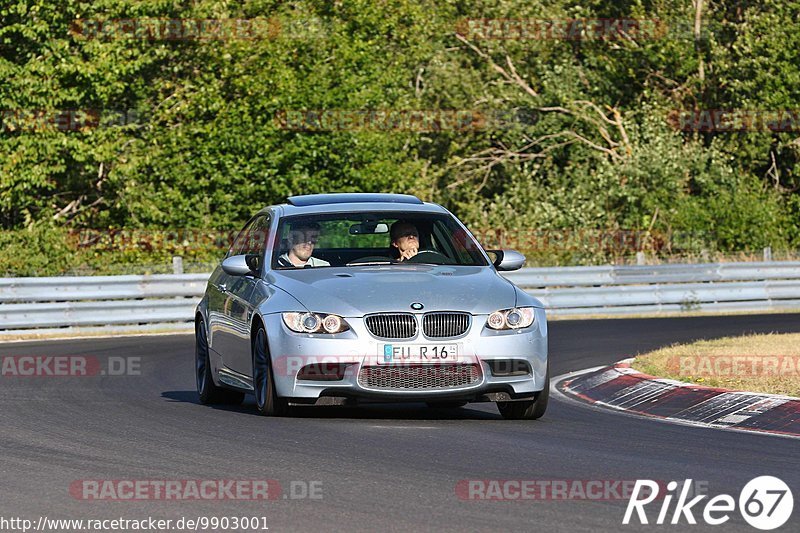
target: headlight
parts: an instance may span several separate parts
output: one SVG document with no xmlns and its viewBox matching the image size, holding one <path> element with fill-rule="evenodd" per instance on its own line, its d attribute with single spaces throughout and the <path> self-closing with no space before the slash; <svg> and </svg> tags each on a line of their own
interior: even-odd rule
<svg viewBox="0 0 800 533">
<path fill-rule="evenodd" d="M 349 326 L 344 319 L 336 315 L 331 314 L 287 312 L 282 314 L 282 318 L 287 327 L 294 332 L 303 333 L 321 333 L 334 334 L 349 330 Z"/>
<path fill-rule="evenodd" d="M 520 307 L 510 309 L 495 311 L 489 316 L 486 325 L 489 329 L 499 330 L 518 329 L 525 328 L 531 325 L 535 318 L 535 312 L 533 307 Z"/>
</svg>

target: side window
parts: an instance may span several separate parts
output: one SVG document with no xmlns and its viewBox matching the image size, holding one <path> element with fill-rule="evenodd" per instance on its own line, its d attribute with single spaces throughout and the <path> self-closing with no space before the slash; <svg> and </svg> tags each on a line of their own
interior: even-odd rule
<svg viewBox="0 0 800 533">
<path fill-rule="evenodd" d="M 271 218 L 267 215 L 259 217 L 255 220 L 250 233 L 250 248 L 245 252 L 251 256 L 248 259 L 248 264 L 256 272 L 261 273 L 263 268 L 264 256 L 269 236 Z"/>
<path fill-rule="evenodd" d="M 230 257 L 236 255 L 241 255 L 247 243 L 247 236 L 251 228 L 257 219 L 251 219 L 237 235 L 225 257 Z"/>
<path fill-rule="evenodd" d="M 237 236 L 226 257 L 237 255 L 255 255 L 261 257 L 264 253 L 269 235 L 270 218 L 267 214 L 255 218 L 250 221 Z"/>
</svg>

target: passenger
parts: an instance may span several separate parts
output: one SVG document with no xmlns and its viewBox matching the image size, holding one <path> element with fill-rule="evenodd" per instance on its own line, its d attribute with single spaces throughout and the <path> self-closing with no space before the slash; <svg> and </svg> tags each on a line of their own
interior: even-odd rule
<svg viewBox="0 0 800 533">
<path fill-rule="evenodd" d="M 391 226 L 390 233 L 392 251 L 396 259 L 404 261 L 413 257 L 419 252 L 419 233 L 416 227 L 408 221 L 398 220 Z"/>
<path fill-rule="evenodd" d="M 302 222 L 297 225 L 292 225 L 290 230 L 288 239 L 290 248 L 288 252 L 281 255 L 278 259 L 278 266 L 282 268 L 300 268 L 330 266 L 329 262 L 312 256 L 315 246 L 318 241 L 320 233 L 320 228 L 319 224 L 311 222 Z"/>
</svg>

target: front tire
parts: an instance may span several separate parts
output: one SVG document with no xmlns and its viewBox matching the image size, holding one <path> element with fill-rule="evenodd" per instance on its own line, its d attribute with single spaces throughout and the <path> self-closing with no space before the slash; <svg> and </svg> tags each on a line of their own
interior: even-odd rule
<svg viewBox="0 0 800 533">
<path fill-rule="evenodd" d="M 543 390 L 537 393 L 535 400 L 497 402 L 498 409 L 503 418 L 509 420 L 532 420 L 540 418 L 544 415 L 548 405 L 550 384 L 549 373 L 549 364 L 545 377 Z"/>
<path fill-rule="evenodd" d="M 275 386 L 266 334 L 264 327 L 259 327 L 253 340 L 253 380 L 256 408 L 259 414 L 266 416 L 284 416 L 290 413 L 287 399 L 278 396 Z"/>
<path fill-rule="evenodd" d="M 209 354 L 209 350 L 204 321 L 200 320 L 196 325 L 195 365 L 196 385 L 199 399 L 202 404 L 241 404 L 244 398 L 244 393 L 228 390 L 217 386 L 213 380 Z"/>
</svg>

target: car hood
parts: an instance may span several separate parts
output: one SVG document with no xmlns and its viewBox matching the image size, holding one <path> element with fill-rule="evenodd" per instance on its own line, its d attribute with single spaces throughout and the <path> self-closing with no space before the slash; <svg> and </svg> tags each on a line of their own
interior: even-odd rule
<svg viewBox="0 0 800 533">
<path fill-rule="evenodd" d="M 424 305 L 423 311 L 463 311 L 475 314 L 488 314 L 499 309 L 513 307 L 516 303 L 515 286 L 488 267 L 413 265 L 394 265 L 390 266 L 373 266 L 272 271 L 266 280 L 285 290 L 302 303 L 309 311 L 337 314 L 346 317 L 356 317 L 379 312 L 412 312 L 410 305 L 416 302 Z"/>
</svg>

